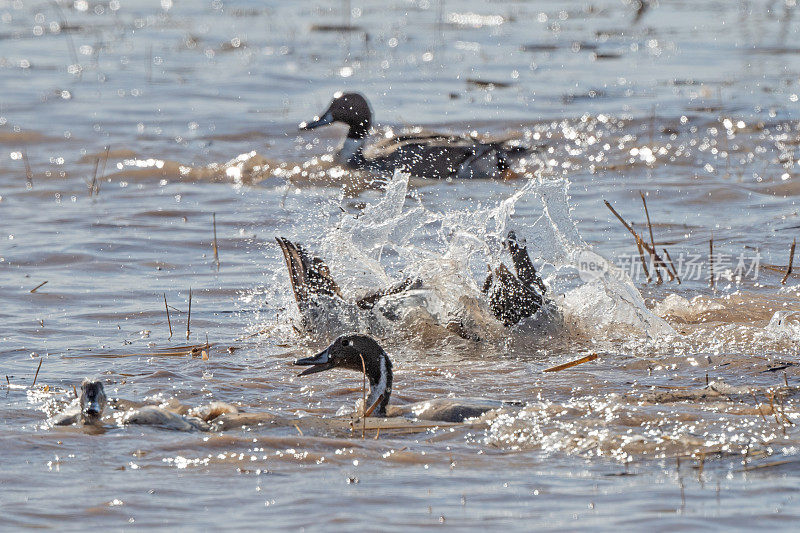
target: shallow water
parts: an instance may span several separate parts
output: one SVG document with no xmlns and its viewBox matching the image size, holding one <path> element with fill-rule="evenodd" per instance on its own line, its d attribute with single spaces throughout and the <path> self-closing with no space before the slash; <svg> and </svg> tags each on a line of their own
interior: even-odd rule
<svg viewBox="0 0 800 533">
<path fill-rule="evenodd" d="M 320 529 L 385 526 L 397 530 L 441 523 L 461 528 L 572 529 L 576 527 L 739 528 L 758 524 L 787 530 L 798 519 L 798 366 L 800 291 L 796 274 L 781 283 L 797 228 L 800 64 L 798 9 L 794 2 L 659 2 L 636 17 L 638 4 L 615 2 L 453 2 L 187 3 L 167 1 L 50 3 L 0 0 L 0 322 L 0 372 L 11 386 L 0 388 L 0 508 L 9 527 L 62 527 L 66 524 L 231 527 L 263 526 Z M 328 261 L 344 292 L 352 296 L 410 275 L 421 275 L 449 313 L 466 316 L 479 341 L 463 340 L 420 310 L 379 335 L 395 366 L 394 405 L 450 395 L 523 401 L 526 407 L 493 413 L 462 427 L 360 434 L 313 423 L 351 408 L 361 389 L 360 375 L 340 372 L 298 379 L 290 361 L 327 343 L 334 332 L 301 336 L 276 235 L 294 238 Z M 326 161 L 344 134 L 338 127 L 299 134 L 295 125 L 322 111 L 334 90 L 356 89 L 369 96 L 381 132 L 412 126 L 514 138 L 544 148 L 516 169 L 523 177 L 515 181 L 442 183 L 353 175 Z M 72 395 L 72 385 L 91 375 L 101 377 L 110 396 L 196 406 L 216 399 L 308 423 L 207 433 L 182 433 L 147 427 L 50 428 L 45 419 Z M 498 243 L 509 228 L 523 237 L 550 290 L 554 312 L 508 331 L 487 318 L 479 293 L 487 264 L 505 260 Z M 646 194 L 657 250 L 668 249 L 682 280 L 647 284 L 633 239 L 602 202 L 607 199 L 649 241 L 639 190 Z M 212 342 L 208 355 L 165 356 L 170 347 L 202 344 Z M 594 352 L 598 360 L 552 374 L 541 370 Z M 712 237 L 715 285 L 709 287 L 709 242 Z M 219 269 L 214 258 L 212 215 L 216 217 Z M 352 25 L 353 31 L 322 31 L 321 25 Z M 586 272 L 587 262 L 607 272 L 598 278 Z M 89 191 L 97 164 L 97 193 Z M 185 334 L 191 288 L 190 334 Z"/>
</svg>

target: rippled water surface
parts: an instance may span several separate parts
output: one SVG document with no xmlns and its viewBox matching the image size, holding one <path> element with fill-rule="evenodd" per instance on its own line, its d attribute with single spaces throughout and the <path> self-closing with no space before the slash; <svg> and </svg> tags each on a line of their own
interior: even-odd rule
<svg viewBox="0 0 800 533">
<path fill-rule="evenodd" d="M 794 0 L 717 2 L 372 1 L 368 2 L 0 1 L 0 381 L 0 507 L 5 527 L 155 526 L 405 530 L 421 526 L 540 528 L 791 528 L 798 522 L 800 391 L 797 352 L 800 335 L 800 277 L 785 274 L 799 226 L 800 12 Z M 350 428 L 350 413 L 361 392 L 361 375 L 339 371 L 300 378 L 290 362 L 327 344 L 337 332 L 361 327 L 343 315 L 338 325 L 315 335 L 303 335 L 276 236 L 291 237 L 327 261 L 344 294 L 351 298 L 414 275 L 424 280 L 445 312 L 466 324 L 471 341 L 451 333 L 430 309 L 417 309 L 375 333 L 394 362 L 394 406 L 440 397 L 514 400 L 515 404 L 458 425 L 399 422 L 383 430 Z M 518 180 L 442 182 L 349 172 L 330 161 L 344 133 L 339 126 L 299 133 L 296 124 L 322 112 L 335 90 L 358 90 L 369 98 L 376 117 L 375 137 L 418 127 L 516 140 L 539 149 L 515 167 Z M 99 377 L 112 397 L 182 409 L 222 400 L 271 422 L 212 432 L 184 432 L 107 422 L 102 428 L 52 427 L 46 419 L 70 400 L 84 376 Z M 510 228 L 523 238 L 550 291 L 551 310 L 508 330 L 492 319 L 480 292 L 487 265 L 510 264 L 499 243 Z M 640 193 L 645 196 L 657 251 L 674 263 L 680 284 L 660 268 L 663 283 L 647 282 L 634 238 L 604 204 L 606 199 L 647 242 L 651 239 Z M 542 370 L 592 354 L 598 359 L 556 373 Z"/>
</svg>

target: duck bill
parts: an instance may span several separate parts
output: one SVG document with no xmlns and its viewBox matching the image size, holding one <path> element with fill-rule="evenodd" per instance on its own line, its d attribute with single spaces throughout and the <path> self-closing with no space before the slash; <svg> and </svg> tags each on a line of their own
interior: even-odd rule
<svg viewBox="0 0 800 533">
<path fill-rule="evenodd" d="M 315 356 L 295 360 L 293 365 L 304 366 L 308 366 L 310 367 L 301 372 L 298 376 L 303 376 L 328 370 L 334 368 L 334 364 L 330 359 L 329 348 L 327 348 Z"/>
<path fill-rule="evenodd" d="M 331 124 L 334 120 L 331 112 L 327 112 L 321 117 L 315 117 L 315 120 L 310 122 L 303 122 L 299 124 L 299 129 L 304 130 L 309 130 L 317 128 L 326 125 Z"/>
</svg>

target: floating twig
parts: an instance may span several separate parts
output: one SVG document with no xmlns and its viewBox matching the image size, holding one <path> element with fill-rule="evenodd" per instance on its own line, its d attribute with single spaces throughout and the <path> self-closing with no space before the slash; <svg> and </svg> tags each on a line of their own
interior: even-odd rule
<svg viewBox="0 0 800 533">
<path fill-rule="evenodd" d="M 788 267 L 786 273 L 781 281 L 781 284 L 785 284 L 788 278 L 792 271 L 793 261 L 795 251 L 796 243 L 796 239 L 793 238 L 793 241 L 790 250 L 790 255 Z"/>
<path fill-rule="evenodd" d="M 42 365 L 43 360 L 44 359 L 40 358 L 32 385 L 31 386 L 32 389 L 34 387 L 37 380 L 40 369 Z"/>
<path fill-rule="evenodd" d="M 46 284 L 47 284 L 49 280 L 46 280 L 35 287 L 28 292 L 33 293 L 34 293 L 40 288 Z"/>
<path fill-rule="evenodd" d="M 163 296 L 164 296 L 165 309 L 167 317 L 170 335 L 168 341 L 173 335 L 173 333 L 171 325 L 171 321 L 169 311 L 169 307 L 167 304 L 166 294 L 164 292 Z"/>
<path fill-rule="evenodd" d="M 563 370 L 591 361 L 596 360 L 599 356 L 595 353 L 593 353 L 578 359 L 562 364 L 546 369 L 542 372 L 554 372 Z"/>
</svg>

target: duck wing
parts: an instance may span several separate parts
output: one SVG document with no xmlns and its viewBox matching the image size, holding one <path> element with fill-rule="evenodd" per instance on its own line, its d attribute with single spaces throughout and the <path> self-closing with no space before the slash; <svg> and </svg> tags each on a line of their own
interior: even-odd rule
<svg viewBox="0 0 800 533">
<path fill-rule="evenodd" d="M 275 237 L 283 253 L 295 299 L 301 308 L 307 304 L 312 296 L 320 294 L 343 298 L 337 283 L 331 277 L 329 268 L 322 259 L 310 255 L 298 244 L 294 243 L 283 237 Z"/>
<path fill-rule="evenodd" d="M 397 294 L 405 291 L 411 289 L 419 288 L 421 285 L 421 279 L 406 278 L 405 280 L 389 287 L 370 293 L 356 301 L 357 306 L 362 309 L 367 310 L 373 309 L 378 300 L 386 296 Z"/>
</svg>

